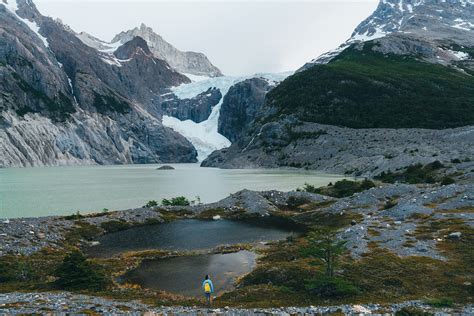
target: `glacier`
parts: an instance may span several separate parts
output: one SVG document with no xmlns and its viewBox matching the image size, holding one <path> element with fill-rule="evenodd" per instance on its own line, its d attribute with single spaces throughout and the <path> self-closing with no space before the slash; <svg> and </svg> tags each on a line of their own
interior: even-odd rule
<svg viewBox="0 0 474 316">
<path fill-rule="evenodd" d="M 218 133 L 218 125 L 221 107 L 224 97 L 232 86 L 244 80 L 259 77 L 267 80 L 270 84 L 275 86 L 294 72 L 283 72 L 285 73 L 263 74 L 257 74 L 246 76 L 232 76 L 212 77 L 191 76 L 192 82 L 175 87 L 171 89 L 172 93 L 180 99 L 190 99 L 206 91 L 210 88 L 216 88 L 220 90 L 222 97 L 218 104 L 214 107 L 208 119 L 200 123 L 189 120 L 182 121 L 174 117 L 163 115 L 162 122 L 163 125 L 170 128 L 179 133 L 192 143 L 198 153 L 197 161 L 201 162 L 209 156 L 213 151 L 225 148 L 230 147 L 231 143 L 227 138 Z"/>
</svg>

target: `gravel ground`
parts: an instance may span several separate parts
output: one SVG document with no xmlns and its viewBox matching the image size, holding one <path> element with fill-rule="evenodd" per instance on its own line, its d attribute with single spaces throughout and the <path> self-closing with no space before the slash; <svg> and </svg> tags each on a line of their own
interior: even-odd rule
<svg viewBox="0 0 474 316">
<path fill-rule="evenodd" d="M 434 309 L 420 301 L 412 301 L 382 306 L 378 304 L 358 305 L 322 306 L 275 308 L 257 309 L 222 308 L 212 309 L 194 307 L 151 307 L 136 301 L 119 301 L 83 295 L 78 295 L 64 292 L 56 293 L 14 293 L 0 294 L 0 315 L 39 314 L 59 315 L 82 314 L 89 312 L 114 315 L 190 315 L 315 315 L 341 312 L 346 315 L 381 313 L 391 314 L 405 307 L 412 307 L 431 312 L 437 315 L 474 315 L 474 305 L 468 305 L 456 308 Z"/>
</svg>

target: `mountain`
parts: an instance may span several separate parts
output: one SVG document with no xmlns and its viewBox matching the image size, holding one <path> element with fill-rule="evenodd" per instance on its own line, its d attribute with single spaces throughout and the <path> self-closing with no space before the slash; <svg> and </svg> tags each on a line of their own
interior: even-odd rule
<svg viewBox="0 0 474 316">
<path fill-rule="evenodd" d="M 163 39 L 160 35 L 156 34 L 152 29 L 141 23 L 141 26 L 118 34 L 114 37 L 111 43 L 107 43 L 92 36 L 84 32 L 77 35 L 85 44 L 100 51 L 112 53 L 118 46 L 132 40 L 136 37 L 140 37 L 146 41 L 151 51 L 156 57 L 166 61 L 170 66 L 180 73 L 200 76 L 215 77 L 222 76 L 221 70 L 214 66 L 204 54 L 195 52 L 182 52 Z"/>
<path fill-rule="evenodd" d="M 71 29 L 59 21 L 41 15 L 30 0 L 1 0 L 0 9 L 0 167 L 96 163 L 105 164 L 167 162 L 194 162 L 197 154 L 192 144 L 179 134 L 162 125 L 159 110 L 161 95 L 169 92 L 171 87 L 190 82 L 188 78 L 174 70 L 163 60 L 152 55 L 145 42 L 137 38 L 118 47 L 117 56 L 101 52 L 84 44 Z"/>
<path fill-rule="evenodd" d="M 241 138 L 229 148 L 212 154 L 202 165 L 207 166 L 232 167 L 268 167 L 289 166 L 355 174 L 373 175 L 389 169 L 402 168 L 415 163 L 427 163 L 436 159 L 447 161 L 457 157 L 472 157 L 474 145 L 474 34 L 474 5 L 472 1 L 457 0 L 443 1 L 404 1 L 382 0 L 373 15 L 359 25 L 350 39 L 338 48 L 312 61 L 269 92 L 261 109 L 243 133 Z"/>
<path fill-rule="evenodd" d="M 447 42 L 456 46 L 454 47 L 465 46 L 470 47 L 474 46 L 474 36 L 472 32 L 474 28 L 474 12 L 473 8 L 474 4 L 473 0 L 449 0 L 445 1 L 423 0 L 386 0 L 380 2 L 374 13 L 358 25 L 349 39 L 339 47 L 322 55 L 303 66 L 302 71 L 316 64 L 325 64 L 352 44 L 380 39 L 382 43 L 392 43 L 390 48 L 394 53 L 409 52 L 413 53 L 416 51 L 424 54 L 425 58 L 431 58 L 431 62 L 447 62 L 467 58 L 466 52 L 461 51 L 438 50 Z M 400 42 L 397 38 L 397 34 L 402 38 L 412 38 L 411 44 Z M 422 41 L 423 45 L 416 45 L 416 40 Z"/>
</svg>

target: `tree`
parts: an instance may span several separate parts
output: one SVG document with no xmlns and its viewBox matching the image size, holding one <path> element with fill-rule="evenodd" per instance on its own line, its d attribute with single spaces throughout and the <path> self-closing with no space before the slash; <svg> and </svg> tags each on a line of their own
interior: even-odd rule
<svg viewBox="0 0 474 316">
<path fill-rule="evenodd" d="M 314 258 L 325 266 L 325 275 L 328 277 L 334 277 L 334 269 L 337 264 L 339 258 L 345 251 L 345 247 L 346 241 L 337 240 L 336 232 L 328 228 L 319 228 L 316 230 L 311 232 L 308 237 L 309 246 L 303 249 L 303 256 Z"/>
<path fill-rule="evenodd" d="M 334 270 L 337 265 L 340 258 L 345 251 L 345 241 L 338 240 L 335 231 L 328 228 L 320 228 L 310 233 L 308 237 L 309 245 L 302 250 L 303 255 L 315 259 L 315 264 L 323 264 L 325 268 L 323 273 L 319 273 L 313 278 L 307 281 L 305 285 L 307 290 L 314 294 L 324 298 L 332 298 L 352 296 L 358 293 L 358 289 L 351 283 L 339 277 L 335 276 Z"/>
<path fill-rule="evenodd" d="M 100 267 L 90 263 L 80 251 L 73 251 L 64 258 L 62 263 L 59 265 L 54 274 L 57 277 L 56 284 L 59 288 L 67 290 L 88 290 L 99 291 L 105 289 L 109 282 L 107 278 Z"/>
</svg>

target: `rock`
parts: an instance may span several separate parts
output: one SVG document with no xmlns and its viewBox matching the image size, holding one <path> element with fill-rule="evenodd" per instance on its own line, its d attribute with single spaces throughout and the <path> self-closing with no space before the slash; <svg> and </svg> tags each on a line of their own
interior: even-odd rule
<svg viewBox="0 0 474 316">
<path fill-rule="evenodd" d="M 112 41 L 112 43 L 120 42 L 125 43 L 138 36 L 145 39 L 151 51 L 155 56 L 164 60 L 173 68 L 182 73 L 187 73 L 200 76 L 217 77 L 222 75 L 219 69 L 213 65 L 204 54 L 195 52 L 184 52 L 180 51 L 164 40 L 161 36 L 157 34 L 149 27 L 142 23 L 141 26 L 131 30 L 116 35 Z M 95 44 L 100 41 L 94 41 Z"/>
<path fill-rule="evenodd" d="M 452 239 L 457 239 L 461 238 L 462 233 L 460 232 L 454 232 L 452 233 L 451 233 L 447 236 Z"/>
<path fill-rule="evenodd" d="M 353 308 L 352 309 L 353 313 L 360 314 L 371 314 L 371 311 L 365 307 L 360 305 L 355 305 L 351 307 Z"/>
<path fill-rule="evenodd" d="M 167 165 L 163 165 L 165 166 L 162 166 L 156 169 L 159 170 L 175 170 L 175 168 L 171 166 Z"/>
<path fill-rule="evenodd" d="M 236 84 L 230 88 L 223 101 L 219 118 L 218 127 L 218 131 L 232 142 L 239 140 L 244 132 L 248 129 L 250 124 L 254 119 L 264 103 L 266 94 L 272 87 L 268 82 L 268 81 L 262 78 L 251 78 Z"/>
<path fill-rule="evenodd" d="M 213 215 L 213 220 L 220 220 L 221 218 L 221 216 L 219 215 L 215 215 L 214 217 Z"/>
<path fill-rule="evenodd" d="M 199 123 L 206 121 L 211 113 L 213 108 L 220 102 L 222 95 L 219 89 L 212 87 L 207 90 L 190 99 L 180 99 L 174 95 L 168 99 L 161 103 L 161 107 L 163 114 L 177 118 L 182 121 L 189 120 Z"/>
</svg>

